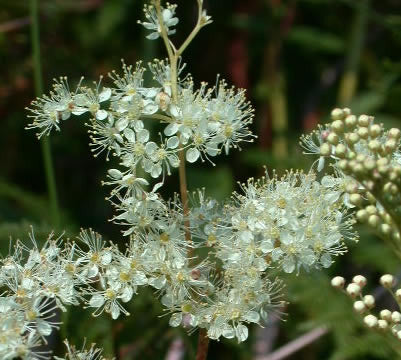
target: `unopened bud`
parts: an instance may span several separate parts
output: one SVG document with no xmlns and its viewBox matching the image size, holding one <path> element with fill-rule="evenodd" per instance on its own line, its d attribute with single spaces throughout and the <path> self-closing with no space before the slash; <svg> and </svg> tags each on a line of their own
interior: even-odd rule
<svg viewBox="0 0 401 360">
<path fill-rule="evenodd" d="M 378 322 L 378 320 L 376 316 L 370 314 L 364 317 L 364 322 L 369 328 L 373 328 L 377 326 Z"/>
<path fill-rule="evenodd" d="M 357 132 L 360 138 L 365 139 L 367 139 L 369 135 L 368 128 L 366 127 L 360 127 Z"/>
<path fill-rule="evenodd" d="M 401 299 L 401 289 L 397 289 L 395 293 L 395 296 L 398 302 L 399 301 L 400 303 Z"/>
<path fill-rule="evenodd" d="M 386 235 L 390 234 L 392 229 L 391 226 L 386 223 L 380 225 L 380 232 L 385 235 Z"/>
<path fill-rule="evenodd" d="M 394 284 L 394 279 L 393 275 L 389 274 L 386 274 L 381 276 L 380 281 L 381 285 L 386 288 L 391 288 Z"/>
<path fill-rule="evenodd" d="M 354 193 L 350 195 L 349 199 L 351 204 L 358 206 L 360 206 L 362 203 L 362 196 L 360 194 Z"/>
<path fill-rule="evenodd" d="M 377 214 L 377 208 L 373 205 L 368 205 L 365 209 L 369 215 L 372 215 Z"/>
<path fill-rule="evenodd" d="M 368 219 L 368 223 L 371 227 L 376 228 L 380 223 L 380 218 L 376 215 L 370 215 Z"/>
<path fill-rule="evenodd" d="M 347 286 L 346 290 L 349 295 L 354 298 L 360 294 L 361 290 L 360 286 L 354 283 L 352 283 Z"/>
<path fill-rule="evenodd" d="M 336 108 L 332 110 L 331 114 L 331 118 L 334 120 L 340 120 L 344 117 L 344 113 L 342 109 L 338 108 Z"/>
<path fill-rule="evenodd" d="M 361 275 L 357 275 L 353 277 L 352 281 L 358 285 L 362 288 L 366 285 L 367 281 L 366 277 L 365 277 Z"/>
<path fill-rule="evenodd" d="M 345 118 L 345 125 L 349 128 L 351 129 L 355 127 L 357 123 L 357 120 L 355 115 L 350 115 Z"/>
<path fill-rule="evenodd" d="M 360 115 L 358 119 L 358 124 L 362 127 L 366 127 L 368 126 L 370 121 L 369 120 L 369 116 L 365 115 Z"/>
<path fill-rule="evenodd" d="M 388 322 L 385 320 L 382 319 L 378 320 L 378 328 L 381 330 L 387 330 L 388 326 Z"/>
<path fill-rule="evenodd" d="M 359 141 L 359 137 L 357 133 L 349 133 L 351 134 L 347 134 L 346 140 L 348 144 L 352 145 L 358 142 Z"/>
<path fill-rule="evenodd" d="M 344 131 L 344 122 L 341 120 L 336 120 L 332 122 L 331 127 L 331 128 L 335 133 L 340 134 Z"/>
<path fill-rule="evenodd" d="M 377 124 L 374 124 L 370 126 L 369 131 L 369 135 L 373 138 L 374 138 L 378 137 L 381 133 L 382 129 L 381 126 Z"/>
<path fill-rule="evenodd" d="M 327 136 L 327 140 L 330 144 L 335 145 L 337 145 L 339 141 L 339 137 L 336 133 L 332 132 Z"/>
<path fill-rule="evenodd" d="M 391 317 L 392 313 L 388 309 L 384 309 L 380 311 L 380 315 L 381 319 L 383 319 L 387 321 L 391 321 Z"/>
<path fill-rule="evenodd" d="M 374 307 L 375 305 L 375 300 L 373 296 L 371 295 L 366 295 L 363 297 L 363 301 L 366 306 L 370 309 Z"/>
<path fill-rule="evenodd" d="M 364 167 L 369 171 L 373 171 L 371 170 L 375 169 L 376 165 L 376 161 L 372 158 L 368 157 L 370 158 L 367 158 L 364 162 Z"/>
<path fill-rule="evenodd" d="M 320 147 L 320 155 L 324 156 L 328 156 L 331 155 L 331 146 L 329 144 L 325 143 L 323 143 Z"/>
<path fill-rule="evenodd" d="M 394 139 L 398 140 L 401 136 L 401 131 L 397 128 L 391 128 L 388 132 L 388 136 Z"/>
<path fill-rule="evenodd" d="M 343 144 L 338 144 L 335 149 L 335 154 L 340 158 L 344 158 L 347 150 L 346 146 Z"/>
<path fill-rule="evenodd" d="M 362 209 L 360 210 L 358 210 L 356 216 L 358 220 L 359 221 L 363 223 L 363 222 L 367 221 L 367 220 L 369 216 L 369 215 L 366 210 Z"/>
<path fill-rule="evenodd" d="M 392 312 L 391 317 L 392 322 L 397 324 L 401 322 L 401 313 L 397 311 L 393 311 L 395 312 Z"/>
<path fill-rule="evenodd" d="M 344 278 L 340 276 L 335 276 L 331 281 L 331 285 L 336 288 L 342 289 L 343 288 L 345 283 L 345 279 Z"/>
<path fill-rule="evenodd" d="M 360 301 L 355 301 L 353 305 L 354 310 L 358 313 L 361 314 L 367 310 L 366 306 L 365 306 L 364 302 L 359 300 Z"/>
<path fill-rule="evenodd" d="M 377 140 L 372 140 L 370 141 L 369 141 L 368 145 L 369 149 L 373 152 L 377 152 L 380 148 L 380 142 Z"/>
<path fill-rule="evenodd" d="M 385 142 L 384 147 L 387 154 L 389 154 L 393 152 L 396 148 L 397 147 L 397 143 L 395 139 L 390 139 Z"/>
</svg>

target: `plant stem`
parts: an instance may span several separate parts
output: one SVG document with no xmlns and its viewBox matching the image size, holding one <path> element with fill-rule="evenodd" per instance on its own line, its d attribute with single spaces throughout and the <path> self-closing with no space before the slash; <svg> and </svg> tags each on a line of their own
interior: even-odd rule
<svg viewBox="0 0 401 360">
<path fill-rule="evenodd" d="M 178 72 L 177 65 L 179 57 L 200 30 L 207 23 L 202 23 L 202 0 L 198 0 L 198 18 L 197 23 L 193 30 L 178 50 L 174 46 L 170 41 L 168 37 L 168 34 L 163 22 L 160 0 L 156 0 L 154 2 L 160 26 L 160 34 L 163 40 L 168 53 L 170 64 L 170 77 L 172 97 L 173 104 L 178 102 Z M 179 154 L 179 161 L 180 159 L 179 170 L 180 192 L 183 208 L 185 230 L 185 238 L 188 243 L 192 242 L 190 230 L 190 224 L 188 218 L 189 212 L 187 188 L 185 151 L 180 143 Z M 207 336 L 207 331 L 204 329 L 200 329 L 199 332 L 196 360 L 206 360 L 208 351 L 209 339 Z M 190 260 L 192 256 L 192 248 L 190 248 L 187 255 Z"/>
<path fill-rule="evenodd" d="M 48 138 L 42 138 L 41 143 L 42 153 L 47 186 L 48 195 L 50 203 L 51 217 L 53 224 L 53 226 L 57 228 L 60 224 L 60 217 L 57 196 L 56 184 L 50 146 L 50 142 Z M 39 29 L 38 0 L 30 0 L 31 31 L 32 55 L 34 74 L 35 92 L 36 96 L 41 96 L 43 92 L 42 75 L 40 50 Z"/>
<path fill-rule="evenodd" d="M 369 5 L 369 0 L 363 0 L 357 3 L 356 11 L 353 22 L 351 36 L 346 63 L 345 71 L 340 82 L 338 97 L 338 103 L 342 106 L 349 106 L 355 94 L 358 80 L 358 74 L 361 54 L 363 49 L 366 27 L 368 23 Z"/>
<path fill-rule="evenodd" d="M 199 329 L 198 345 L 196 357 L 196 360 L 206 360 L 208 352 L 209 343 L 209 339 L 207 336 L 207 331 L 204 329 Z"/>
</svg>

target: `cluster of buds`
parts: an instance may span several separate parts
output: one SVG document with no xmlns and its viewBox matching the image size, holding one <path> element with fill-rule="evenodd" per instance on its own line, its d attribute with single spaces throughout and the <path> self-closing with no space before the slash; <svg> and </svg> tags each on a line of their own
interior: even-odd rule
<svg viewBox="0 0 401 360">
<path fill-rule="evenodd" d="M 399 249 L 400 234 L 397 224 L 401 214 L 401 155 L 399 151 L 400 145 L 401 131 L 396 128 L 385 130 L 382 124 L 376 124 L 372 116 L 364 115 L 354 116 L 348 108 L 341 109 L 337 108 L 331 112 L 332 122 L 324 127 L 320 127 L 312 134 L 302 138 L 302 144 L 307 153 L 320 155 L 318 170 L 322 169 L 325 161 L 330 160 L 338 176 L 342 181 L 344 190 L 347 194 L 345 198 L 349 207 L 358 207 L 357 218 L 360 222 L 365 223 L 381 236 L 389 240 Z"/>
<path fill-rule="evenodd" d="M 401 298 L 401 287 L 395 291 L 393 289 L 396 283 L 394 276 L 390 274 L 386 274 L 380 277 L 380 283 L 392 296 L 397 301 L 399 311 L 392 311 L 389 309 L 383 309 L 376 315 L 372 312 L 376 305 L 374 296 L 370 294 L 363 295 L 363 289 L 367 283 L 367 279 L 361 275 L 355 275 L 352 280 L 346 287 L 344 277 L 338 276 L 334 277 L 331 281 L 333 287 L 341 290 L 346 294 L 354 301 L 353 306 L 354 310 L 359 314 L 364 316 L 363 319 L 364 323 L 368 328 L 375 329 L 382 331 L 390 331 L 397 339 L 401 340 L 401 314 L 400 310 Z"/>
</svg>

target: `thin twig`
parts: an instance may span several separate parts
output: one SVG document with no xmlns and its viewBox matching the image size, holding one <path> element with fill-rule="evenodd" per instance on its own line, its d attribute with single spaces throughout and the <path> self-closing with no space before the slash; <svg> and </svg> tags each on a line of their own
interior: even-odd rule
<svg viewBox="0 0 401 360">
<path fill-rule="evenodd" d="M 32 22 L 31 21 L 30 17 L 23 17 L 5 22 L 1 24 L 0 25 L 0 33 L 4 33 L 13 31 L 24 27 L 30 24 Z"/>
<path fill-rule="evenodd" d="M 258 360 L 282 360 L 298 351 L 308 345 L 312 343 L 324 335 L 328 333 L 328 328 L 324 326 L 317 328 L 310 331 L 296 339 L 288 343 L 269 355 L 255 359 Z"/>
</svg>

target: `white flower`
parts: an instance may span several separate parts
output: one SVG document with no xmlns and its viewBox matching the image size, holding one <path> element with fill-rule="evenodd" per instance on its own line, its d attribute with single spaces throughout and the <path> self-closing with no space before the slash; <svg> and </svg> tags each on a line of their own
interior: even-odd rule
<svg viewBox="0 0 401 360">
<path fill-rule="evenodd" d="M 159 21 L 155 7 L 152 5 L 149 6 L 145 5 L 144 9 L 144 13 L 146 18 L 149 22 L 143 22 L 137 21 L 147 29 L 154 31 L 146 37 L 151 40 L 154 40 L 160 37 L 161 31 L 161 25 Z M 162 17 L 163 25 L 166 29 L 168 35 L 174 34 L 177 31 L 169 28 L 176 25 L 179 21 L 178 17 L 174 17 L 177 5 L 172 5 L 168 4 L 167 8 L 162 8 Z"/>
</svg>

